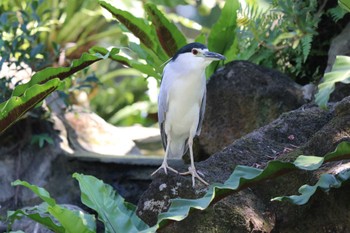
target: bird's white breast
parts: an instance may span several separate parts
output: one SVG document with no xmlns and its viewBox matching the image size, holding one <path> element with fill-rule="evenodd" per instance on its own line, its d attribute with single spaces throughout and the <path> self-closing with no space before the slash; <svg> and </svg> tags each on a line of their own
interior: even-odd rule
<svg viewBox="0 0 350 233">
<path fill-rule="evenodd" d="M 168 88 L 169 88 L 168 97 L 168 110 L 166 116 L 165 127 L 171 130 L 172 134 L 172 138 L 177 137 L 183 137 L 188 138 L 191 130 L 194 134 L 198 125 L 201 104 L 205 88 L 205 81 L 204 71 L 195 73 L 191 72 L 187 73 L 179 72 L 177 76 L 171 77 L 172 81 Z"/>
</svg>

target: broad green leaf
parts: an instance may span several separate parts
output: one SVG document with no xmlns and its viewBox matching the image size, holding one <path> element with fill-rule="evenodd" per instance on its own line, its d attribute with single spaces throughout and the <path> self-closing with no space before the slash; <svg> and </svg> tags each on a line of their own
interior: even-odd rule
<svg viewBox="0 0 350 233">
<path fill-rule="evenodd" d="M 149 76 L 151 76 L 160 79 L 160 74 L 156 72 L 152 66 L 145 64 L 143 64 L 135 60 L 130 59 L 118 54 L 119 50 L 120 49 L 113 48 L 110 52 L 106 49 L 102 47 L 93 47 L 92 50 L 93 51 L 97 52 L 102 55 L 118 62 L 125 65 L 140 71 L 141 72 Z"/>
<path fill-rule="evenodd" d="M 147 63 L 146 65 L 148 66 L 157 73 L 157 76 L 155 76 L 160 78 L 162 73 L 162 64 L 165 62 L 159 56 L 150 50 L 142 44 L 138 44 L 131 42 L 129 44 L 130 50 L 137 54 L 139 58 L 144 60 L 148 62 Z M 146 73 L 147 75 L 154 76 L 152 75 Z M 144 72 L 140 70 L 138 70 L 141 72 Z"/>
<path fill-rule="evenodd" d="M 188 5 L 189 3 L 189 1 L 185 0 L 152 0 L 150 1 L 157 5 L 162 5 L 170 7 L 175 7 L 179 5 Z"/>
<path fill-rule="evenodd" d="M 0 104 L 0 133 L 4 131 L 31 109 L 35 107 L 39 103 L 44 100 L 47 96 L 58 88 L 60 84 L 60 80 L 58 78 L 54 78 L 41 85 L 40 84 L 36 84 L 27 88 L 21 96 L 13 96 L 6 101 Z"/>
<path fill-rule="evenodd" d="M 92 215 L 86 214 L 80 211 L 74 210 L 70 210 L 62 206 L 58 205 L 54 199 L 50 197 L 50 194 L 43 188 L 30 184 L 25 181 L 17 180 L 11 184 L 15 186 L 20 185 L 28 188 L 41 198 L 45 203 L 37 207 L 33 207 L 27 210 L 34 210 L 34 213 L 26 214 L 25 209 L 21 211 L 17 211 L 12 214 L 10 212 L 10 216 L 17 217 L 21 214 L 23 214 L 44 225 L 50 228 L 57 228 L 58 232 L 62 232 L 73 233 L 77 232 L 86 233 L 94 233 L 96 229 L 95 221 Z M 61 225 L 58 225 L 53 222 L 51 218 L 45 217 L 40 216 L 49 214 L 48 213 L 52 215 Z M 60 231 L 63 227 L 64 231 Z"/>
<path fill-rule="evenodd" d="M 236 31 L 237 23 L 236 25 L 237 16 L 237 12 L 240 6 L 238 0 L 227 0 L 222 10 L 219 18 L 216 23 L 212 27 L 212 28 L 208 37 L 208 47 L 211 51 L 220 53 L 224 55 L 228 54 L 228 49 L 231 47 L 235 40 L 236 35 Z M 207 68 L 207 76 L 210 76 L 216 69 L 218 65 L 218 62 L 214 62 Z M 235 51 L 234 49 L 229 52 Z M 233 55 L 229 54 L 231 56 Z"/>
<path fill-rule="evenodd" d="M 102 57 L 97 54 L 83 53 L 81 57 L 79 59 L 73 60 L 73 61 L 70 67 L 60 67 L 56 68 L 50 67 L 42 70 L 33 75 L 28 83 L 16 86 L 14 90 L 12 95 L 15 96 L 20 96 L 30 87 L 36 84 L 41 84 L 45 83 L 50 80 L 57 78 L 61 79 L 62 80 L 83 69 L 89 66 L 95 62 L 102 59 Z"/>
<path fill-rule="evenodd" d="M 158 10 L 155 4 L 151 3 L 147 3 L 145 6 L 145 10 L 150 18 L 153 25 L 155 26 L 159 42 L 169 57 L 171 57 L 182 47 L 187 44 L 185 36 L 180 31 L 177 27 L 166 18 L 163 13 Z"/>
<path fill-rule="evenodd" d="M 349 84 L 350 82 L 350 57 L 346 56 L 337 56 L 331 72 L 326 73 L 324 76 L 324 80 L 318 86 L 318 91 L 315 96 L 315 100 L 318 105 L 322 108 L 326 108 L 327 103 L 329 99 L 331 93 L 334 91 L 335 85 L 338 82 Z"/>
<path fill-rule="evenodd" d="M 100 180 L 92 176 L 85 175 L 74 173 L 73 177 L 78 180 L 81 192 L 81 201 L 87 206 L 93 209 L 98 213 L 98 217 L 105 225 L 105 232 L 118 232 L 122 233 L 127 232 L 138 232 L 141 230 L 147 229 L 148 227 L 142 220 L 138 218 L 135 211 L 135 207 L 125 201 L 121 196 L 116 193 L 110 185 L 105 184 Z"/>
<path fill-rule="evenodd" d="M 56 201 L 52 198 L 51 198 L 49 193 L 43 188 L 27 183 L 29 182 L 18 180 L 17 180 L 13 182 L 12 181 L 11 185 L 16 186 L 20 185 L 25 187 L 29 189 L 33 192 L 44 201 L 49 205 L 52 206 L 56 205 Z"/>
<path fill-rule="evenodd" d="M 73 61 L 70 67 L 47 68 L 38 72 L 32 76 L 30 82 L 16 86 L 12 93 L 12 97 L 6 101 L 0 104 L 0 134 L 24 115 L 28 111 L 36 106 L 54 91 L 65 85 L 64 79 L 68 78 L 73 74 L 89 66 L 95 62 L 109 57 L 120 50 L 114 48 L 110 51 L 97 47 L 91 49 L 89 53 L 84 53 L 80 58 Z M 131 64 L 134 66 L 147 71 L 152 72 L 138 64 Z M 97 51 L 103 51 L 103 54 L 96 52 Z"/>
<path fill-rule="evenodd" d="M 54 222 L 53 218 L 49 215 L 47 213 L 48 204 L 45 202 L 37 206 L 31 207 L 27 207 L 14 211 L 8 211 L 7 216 L 10 222 L 10 228 L 12 224 L 16 219 L 19 219 L 25 216 L 43 225 L 57 233 L 64 233 L 65 229 L 58 223 Z"/>
<path fill-rule="evenodd" d="M 155 37 L 152 33 L 152 31 L 150 27 L 150 25 L 146 24 L 144 20 L 140 18 L 138 18 L 134 16 L 130 13 L 116 8 L 110 4 L 104 1 L 99 1 L 100 5 L 107 10 L 120 22 L 131 32 L 138 38 L 139 38 L 142 43 L 150 49 L 155 52 L 157 51 L 157 47 L 155 43 L 154 44 Z"/>
<path fill-rule="evenodd" d="M 75 210 L 71 210 L 63 207 L 59 205 L 55 205 L 53 206 L 49 206 L 48 208 L 48 212 L 58 220 L 65 230 L 66 233 L 77 233 L 75 232 L 84 233 L 95 233 L 96 231 L 96 227 L 94 219 L 95 218 L 91 215 L 83 213 L 85 212 Z"/>
<path fill-rule="evenodd" d="M 340 173 L 336 175 L 328 174 L 322 174 L 319 179 L 317 183 L 313 186 L 308 185 L 304 185 L 299 188 L 299 191 L 300 195 L 285 196 L 277 197 L 276 197 L 270 200 L 274 201 L 288 201 L 292 203 L 293 204 L 299 205 L 303 205 L 307 203 L 313 194 L 319 189 L 325 192 L 327 192 L 332 188 L 338 188 L 341 186 L 342 182 L 346 181 L 350 179 L 350 169 L 346 170 L 345 170 Z"/>
<path fill-rule="evenodd" d="M 308 156 L 300 155 L 294 162 L 295 165 L 299 168 L 305 170 L 314 170 L 320 167 L 324 161 L 324 159 L 323 157 L 313 156 Z"/>
<path fill-rule="evenodd" d="M 134 60 L 132 60 L 123 56 L 119 55 L 111 55 L 110 58 L 111 59 L 123 64 L 140 71 L 141 72 L 149 76 L 155 77 L 155 78 L 159 79 L 161 78 L 159 73 L 158 73 L 150 66 L 146 64 L 143 64 Z"/>
<path fill-rule="evenodd" d="M 239 54 L 239 48 L 238 37 L 235 37 L 234 42 L 232 44 L 225 52 L 226 61 L 224 62 L 229 62 L 234 60 L 237 59 L 237 55 Z"/>
<path fill-rule="evenodd" d="M 350 154 L 350 143 L 346 142 L 343 142 L 339 144 L 336 149 L 332 152 L 327 154 L 324 158 L 326 162 L 335 161 L 337 161 L 343 159 L 348 159 Z"/>
<path fill-rule="evenodd" d="M 349 12 L 350 12 L 350 0 L 338 0 L 338 4 L 344 9 Z"/>
</svg>

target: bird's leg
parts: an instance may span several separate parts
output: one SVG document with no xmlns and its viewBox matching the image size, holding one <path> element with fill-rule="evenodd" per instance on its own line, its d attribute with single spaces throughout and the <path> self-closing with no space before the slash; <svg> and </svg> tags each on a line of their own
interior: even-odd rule
<svg viewBox="0 0 350 233">
<path fill-rule="evenodd" d="M 180 173 L 178 171 L 169 166 L 168 167 L 167 159 L 170 147 L 170 137 L 169 138 L 168 136 L 167 145 L 164 158 L 161 166 L 155 171 L 150 175 L 152 176 L 158 172 L 159 170 L 164 169 L 165 174 L 167 174 L 167 169 L 168 169 L 176 173 Z"/>
<path fill-rule="evenodd" d="M 194 188 L 195 184 L 195 178 L 196 178 L 204 184 L 208 186 L 209 185 L 201 176 L 200 178 L 199 174 L 203 175 L 201 173 L 196 171 L 196 169 L 194 165 L 194 159 L 192 145 L 193 147 L 193 137 L 190 136 L 188 140 L 188 144 L 190 152 L 191 166 L 187 169 L 189 170 L 188 172 L 180 173 L 182 175 L 187 175 L 191 174 L 192 176 L 192 185 Z"/>
</svg>

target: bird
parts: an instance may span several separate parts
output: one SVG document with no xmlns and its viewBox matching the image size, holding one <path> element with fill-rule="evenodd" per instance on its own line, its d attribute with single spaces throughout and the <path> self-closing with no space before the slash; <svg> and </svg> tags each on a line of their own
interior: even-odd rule
<svg viewBox="0 0 350 233">
<path fill-rule="evenodd" d="M 165 66 L 163 72 L 158 99 L 158 121 L 165 154 L 162 164 L 157 170 L 152 173 L 152 176 L 162 169 L 163 169 L 166 175 L 168 170 L 184 175 L 192 175 L 192 186 L 195 187 L 195 179 L 197 179 L 206 185 L 210 185 L 202 178 L 202 173 L 196 170 L 194 163 L 193 150 L 193 138 L 200 134 L 205 112 L 206 100 L 206 77 L 205 72 L 206 68 L 211 62 L 226 59 L 222 54 L 209 51 L 205 45 L 197 42 L 193 42 L 186 45 L 179 49 Z M 176 170 L 168 165 L 167 158 L 181 158 L 186 153 L 189 148 L 191 164 L 187 172 L 180 173 Z"/>
</svg>

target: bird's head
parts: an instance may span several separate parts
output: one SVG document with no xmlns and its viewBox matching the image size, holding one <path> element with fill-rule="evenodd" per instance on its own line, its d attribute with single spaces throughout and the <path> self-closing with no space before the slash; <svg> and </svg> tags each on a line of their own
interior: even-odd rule
<svg viewBox="0 0 350 233">
<path fill-rule="evenodd" d="M 195 42 L 186 45 L 177 51 L 177 52 L 172 58 L 170 63 L 179 67 L 182 67 L 182 69 L 187 69 L 185 68 L 192 69 L 204 69 L 213 61 L 220 60 L 224 60 L 225 58 L 224 56 L 218 53 L 213 52 L 209 51 L 207 47 L 204 45 L 200 43 Z"/>
</svg>

